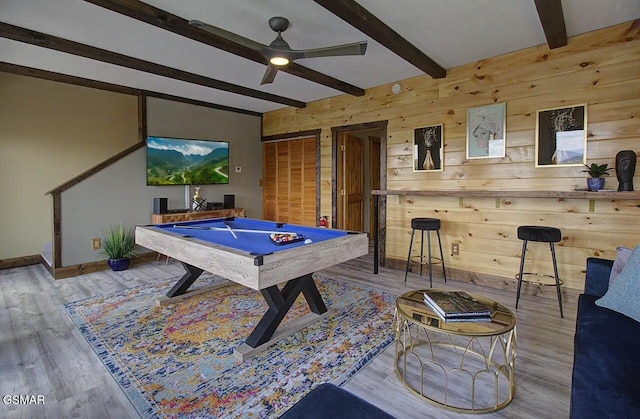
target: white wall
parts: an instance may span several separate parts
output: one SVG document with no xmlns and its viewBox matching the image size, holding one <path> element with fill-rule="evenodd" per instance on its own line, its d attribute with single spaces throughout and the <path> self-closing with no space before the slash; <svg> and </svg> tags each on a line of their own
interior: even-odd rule
<svg viewBox="0 0 640 419">
<path fill-rule="evenodd" d="M 106 259 L 98 250 L 92 250 L 92 238 L 102 238 L 110 226 L 121 224 L 131 226 L 150 223 L 150 218 L 153 211 L 153 198 L 161 196 L 168 197 L 171 202 L 179 201 L 184 194 L 179 190 L 146 185 L 146 151 L 143 147 L 69 189 L 61 193 L 62 266 L 71 266 Z"/>
<path fill-rule="evenodd" d="M 229 185 L 206 185 L 201 187 L 200 194 L 209 202 L 222 202 L 224 194 L 235 194 L 235 207 L 245 209 L 246 217 L 262 218 L 262 189 L 259 184 L 262 172 L 261 117 L 196 106 L 153 98 L 147 98 L 147 127 L 148 135 L 157 136 L 223 141 L 229 142 Z M 158 188 L 159 194 L 177 188 L 180 192 L 181 199 L 177 202 L 169 201 L 169 208 L 185 208 L 184 186 L 165 186 Z M 235 166 L 241 166 L 242 173 L 234 173 Z"/>
<path fill-rule="evenodd" d="M 0 259 L 9 259 L 39 254 L 52 239 L 52 198 L 45 193 L 132 145 L 138 141 L 138 98 L 134 96 L 0 72 Z"/>
</svg>

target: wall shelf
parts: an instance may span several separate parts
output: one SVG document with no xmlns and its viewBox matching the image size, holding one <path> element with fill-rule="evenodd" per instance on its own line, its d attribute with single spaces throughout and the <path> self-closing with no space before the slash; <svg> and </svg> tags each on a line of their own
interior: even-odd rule
<svg viewBox="0 0 640 419">
<path fill-rule="evenodd" d="M 372 195 L 389 196 L 389 195 L 410 196 L 440 196 L 463 197 L 511 198 L 537 198 L 582 199 L 605 199 L 628 200 L 640 200 L 640 192 L 636 191 L 630 192 L 606 192 L 576 191 L 540 191 L 518 190 L 506 191 L 508 190 L 471 190 L 459 189 L 457 190 L 422 190 L 418 191 L 412 190 L 371 190 Z"/>
</svg>

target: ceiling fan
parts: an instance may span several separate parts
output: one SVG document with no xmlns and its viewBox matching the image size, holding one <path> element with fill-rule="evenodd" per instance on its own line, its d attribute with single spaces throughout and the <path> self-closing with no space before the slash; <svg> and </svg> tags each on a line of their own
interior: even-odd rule
<svg viewBox="0 0 640 419">
<path fill-rule="evenodd" d="M 269 21 L 269 25 L 277 34 L 276 38 L 268 45 L 264 45 L 258 42 L 243 37 L 239 35 L 197 20 L 191 20 L 188 24 L 201 28 L 218 36 L 246 47 L 260 52 L 269 62 L 267 69 L 261 81 L 261 84 L 268 84 L 273 82 L 279 67 L 285 66 L 295 59 L 355 55 L 364 55 L 367 47 L 367 41 L 357 42 L 353 43 L 320 48 L 301 50 L 293 50 L 283 38 L 282 33 L 289 27 L 289 20 L 283 17 L 272 17 Z"/>
</svg>

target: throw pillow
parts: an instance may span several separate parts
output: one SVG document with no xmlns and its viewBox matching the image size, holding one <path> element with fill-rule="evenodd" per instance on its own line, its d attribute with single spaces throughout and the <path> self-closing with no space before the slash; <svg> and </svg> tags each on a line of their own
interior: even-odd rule
<svg viewBox="0 0 640 419">
<path fill-rule="evenodd" d="M 616 258 L 613 265 L 610 276 L 609 281 L 609 287 L 615 279 L 620 273 L 626 265 L 630 256 L 633 250 L 625 247 L 616 247 Z"/>
<path fill-rule="evenodd" d="M 617 277 L 603 297 L 595 301 L 596 305 L 608 308 L 632 318 L 640 323 L 640 298 L 637 297 L 640 295 L 640 244 L 632 252 L 626 265 L 622 271 Z"/>
</svg>

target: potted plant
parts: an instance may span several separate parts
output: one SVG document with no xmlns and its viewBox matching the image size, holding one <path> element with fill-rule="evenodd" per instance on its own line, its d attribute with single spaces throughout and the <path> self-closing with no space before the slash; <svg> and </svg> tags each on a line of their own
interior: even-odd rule
<svg viewBox="0 0 640 419">
<path fill-rule="evenodd" d="M 118 271 L 125 270 L 129 267 L 131 260 L 135 255 L 134 246 L 135 248 L 135 236 L 132 228 L 121 225 L 117 225 L 110 228 L 105 235 L 103 239 L 103 249 L 101 253 L 108 256 L 107 263 L 113 271 Z"/>
<path fill-rule="evenodd" d="M 598 191 L 604 188 L 604 177 L 609 175 L 608 171 L 613 168 L 608 168 L 608 164 L 602 164 L 593 163 L 590 165 L 585 164 L 586 170 L 581 171 L 587 173 L 591 176 L 587 180 L 587 186 L 590 191 Z"/>
</svg>

